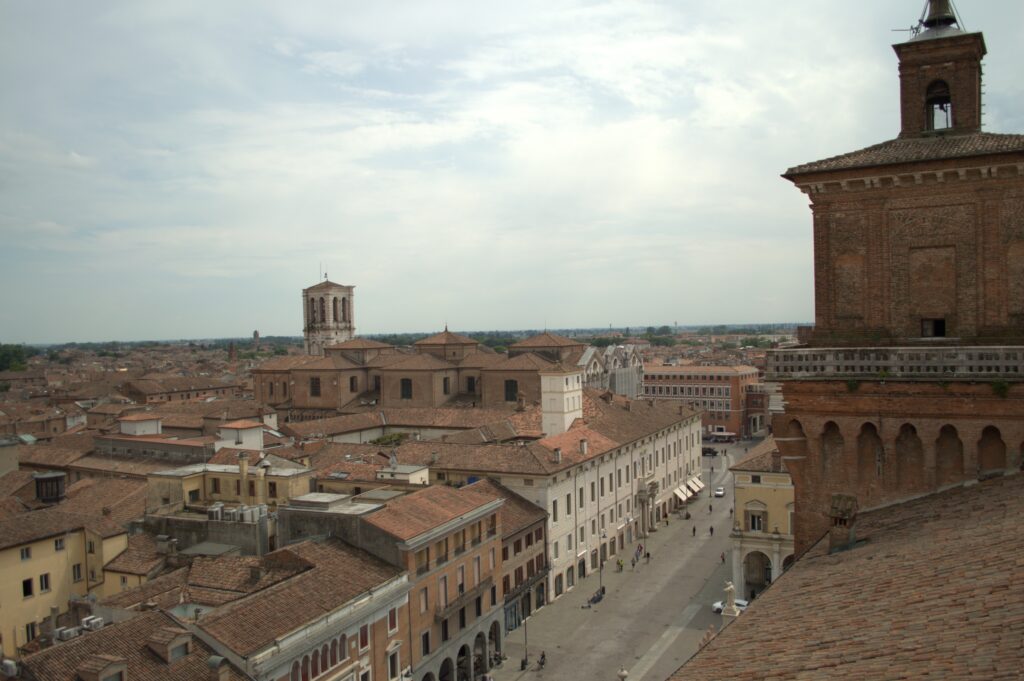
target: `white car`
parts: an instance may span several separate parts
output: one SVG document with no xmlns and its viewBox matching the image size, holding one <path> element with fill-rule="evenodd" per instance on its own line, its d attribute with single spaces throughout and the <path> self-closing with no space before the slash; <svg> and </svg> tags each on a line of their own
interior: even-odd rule
<svg viewBox="0 0 1024 681">
<path fill-rule="evenodd" d="M 725 601 L 719 601 L 712 604 L 712 611 L 717 614 L 721 614 L 725 606 Z M 735 604 L 739 611 L 744 612 L 749 605 L 748 601 L 741 599 L 735 599 Z"/>
<path fill-rule="evenodd" d="M 714 496 L 717 497 L 724 497 L 725 495 L 725 488 L 720 486 L 720 487 L 715 488 L 714 492 Z"/>
</svg>

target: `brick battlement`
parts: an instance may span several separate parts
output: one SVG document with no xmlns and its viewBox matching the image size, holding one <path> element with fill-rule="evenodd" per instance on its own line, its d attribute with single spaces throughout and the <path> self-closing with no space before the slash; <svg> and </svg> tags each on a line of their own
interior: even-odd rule
<svg viewBox="0 0 1024 681">
<path fill-rule="evenodd" d="M 1024 346 L 912 346 L 904 347 L 796 348 L 770 351 L 767 355 L 767 380 L 845 379 L 883 379 L 944 381 L 965 380 L 1024 380 Z"/>
</svg>

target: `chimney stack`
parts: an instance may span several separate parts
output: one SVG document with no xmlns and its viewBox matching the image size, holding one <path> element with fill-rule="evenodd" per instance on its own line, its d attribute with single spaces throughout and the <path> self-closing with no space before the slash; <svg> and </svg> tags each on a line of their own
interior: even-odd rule
<svg viewBox="0 0 1024 681">
<path fill-rule="evenodd" d="M 248 491 L 248 452 L 240 452 L 238 455 L 239 475 L 240 481 L 239 485 L 240 503 L 245 505 L 249 504 Z"/>
<path fill-rule="evenodd" d="M 581 455 L 586 456 L 588 455 L 588 440 L 585 438 L 581 438 L 579 441 L 579 447 Z"/>
<path fill-rule="evenodd" d="M 230 666 L 223 656 L 213 655 L 208 658 L 207 665 L 208 673 L 206 678 L 210 681 L 227 681 L 230 677 Z"/>
<path fill-rule="evenodd" d="M 829 533 L 829 553 L 835 553 L 853 548 L 856 543 L 855 529 L 858 504 L 856 497 L 842 494 L 833 494 L 831 498 L 831 508 L 829 513 L 831 521 L 831 525 Z"/>
<path fill-rule="evenodd" d="M 774 449 L 771 454 L 772 470 L 774 472 L 781 472 L 781 462 L 782 458 L 781 453 L 778 449 Z"/>
</svg>

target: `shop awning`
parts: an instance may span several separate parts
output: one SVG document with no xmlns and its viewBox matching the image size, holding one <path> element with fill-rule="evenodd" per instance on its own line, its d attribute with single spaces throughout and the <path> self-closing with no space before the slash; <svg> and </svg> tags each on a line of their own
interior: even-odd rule
<svg viewBox="0 0 1024 681">
<path fill-rule="evenodd" d="M 694 494 L 698 494 L 704 486 L 697 478 L 692 478 L 687 481 L 687 485 Z"/>
<path fill-rule="evenodd" d="M 675 496 L 682 502 L 686 502 L 690 495 L 689 490 L 682 486 L 673 491 Z"/>
</svg>

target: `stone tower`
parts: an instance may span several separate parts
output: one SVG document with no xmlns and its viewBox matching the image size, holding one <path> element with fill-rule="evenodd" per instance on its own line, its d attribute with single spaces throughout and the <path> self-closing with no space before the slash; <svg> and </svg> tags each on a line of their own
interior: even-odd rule
<svg viewBox="0 0 1024 681">
<path fill-rule="evenodd" d="M 304 326 L 305 350 L 309 355 L 324 355 L 324 347 L 344 342 L 354 337 L 354 286 L 340 285 L 325 279 L 322 283 L 302 290 Z"/>
<path fill-rule="evenodd" d="M 813 218 L 815 325 L 804 347 L 769 352 L 766 378 L 782 383 L 785 413 L 773 416 L 773 432 L 795 484 L 796 550 L 798 554 L 829 531 L 829 503 L 833 494 L 853 495 L 861 508 L 868 509 L 1020 469 L 1024 443 L 1024 135 L 983 133 L 981 115 L 981 60 L 987 51 L 982 35 L 961 30 L 948 0 L 931 0 L 926 20 L 910 40 L 893 46 L 899 61 L 901 124 L 899 137 L 864 149 L 791 168 L 783 175 L 809 197 Z"/>
</svg>

